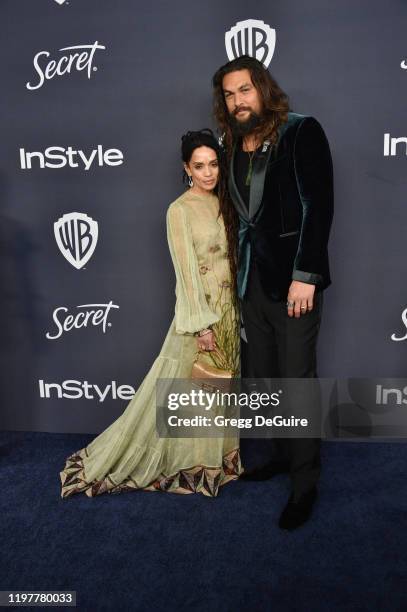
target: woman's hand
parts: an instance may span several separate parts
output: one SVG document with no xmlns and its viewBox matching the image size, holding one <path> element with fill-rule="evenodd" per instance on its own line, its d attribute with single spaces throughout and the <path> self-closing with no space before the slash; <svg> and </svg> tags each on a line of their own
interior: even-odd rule
<svg viewBox="0 0 407 612">
<path fill-rule="evenodd" d="M 216 346 L 216 343 L 214 339 L 214 333 L 211 331 L 202 336 L 198 336 L 197 339 L 198 349 L 205 351 L 210 351 L 215 350 Z"/>
</svg>

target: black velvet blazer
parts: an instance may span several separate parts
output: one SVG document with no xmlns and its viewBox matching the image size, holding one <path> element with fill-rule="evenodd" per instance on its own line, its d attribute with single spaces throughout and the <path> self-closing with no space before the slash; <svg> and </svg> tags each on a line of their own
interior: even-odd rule
<svg viewBox="0 0 407 612">
<path fill-rule="evenodd" d="M 333 214 L 333 170 L 330 149 L 326 136 L 319 122 L 313 117 L 290 112 L 286 123 L 281 127 L 278 141 L 275 147 L 266 145 L 254 159 L 250 191 L 250 203 L 248 212 L 236 186 L 234 174 L 234 161 L 235 145 L 232 152 L 229 176 L 229 191 L 240 218 L 239 247 L 239 294 L 244 294 L 246 282 L 243 266 L 249 267 L 248 259 L 255 259 L 264 291 L 272 300 L 285 300 L 292 280 L 298 280 L 316 285 L 316 290 L 324 289 L 331 283 L 327 246 Z"/>
</svg>

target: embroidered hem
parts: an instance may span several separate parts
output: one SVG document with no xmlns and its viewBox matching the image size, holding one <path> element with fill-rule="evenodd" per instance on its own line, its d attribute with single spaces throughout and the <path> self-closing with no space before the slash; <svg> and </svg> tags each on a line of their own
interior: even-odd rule
<svg viewBox="0 0 407 612">
<path fill-rule="evenodd" d="M 62 485 L 60 497 L 65 498 L 77 493 L 84 492 L 89 498 L 104 493 L 117 493 L 136 490 L 159 491 L 183 494 L 198 493 L 213 497 L 217 496 L 219 487 L 232 480 L 237 479 L 242 471 L 239 448 L 233 450 L 223 457 L 221 467 L 211 467 L 200 465 L 181 470 L 173 475 L 169 476 L 162 474 L 148 486 L 140 487 L 130 476 L 119 484 L 115 483 L 109 475 L 100 480 L 87 481 L 85 474 L 83 459 L 89 455 L 85 448 L 74 453 L 67 458 L 64 470 L 59 473 Z"/>
</svg>

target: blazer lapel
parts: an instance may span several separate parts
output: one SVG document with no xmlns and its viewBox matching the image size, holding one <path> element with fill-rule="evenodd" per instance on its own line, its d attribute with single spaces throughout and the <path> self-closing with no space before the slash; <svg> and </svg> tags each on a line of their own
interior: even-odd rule
<svg viewBox="0 0 407 612">
<path fill-rule="evenodd" d="M 228 186 L 230 195 L 234 203 L 236 209 L 239 215 L 248 221 L 249 219 L 249 215 L 245 204 L 236 185 L 234 173 L 234 160 L 236 148 L 236 143 L 233 146 L 230 164 L 229 173 Z"/>
<path fill-rule="evenodd" d="M 253 219 L 258 211 L 261 205 L 263 195 L 265 176 L 267 167 L 273 147 L 269 141 L 264 141 L 262 149 L 254 160 L 250 187 L 249 210 L 249 215 L 250 219 Z"/>
<path fill-rule="evenodd" d="M 287 128 L 290 124 L 290 119 L 279 128 L 279 137 L 276 146 L 271 145 L 268 140 L 264 141 L 261 152 L 254 159 L 250 188 L 249 207 L 249 213 L 236 185 L 234 173 L 234 161 L 237 143 L 233 145 L 229 171 L 228 188 L 236 209 L 240 216 L 247 221 L 252 220 L 258 211 L 261 205 L 264 189 L 265 174 L 272 154 L 273 154 L 273 161 L 277 161 L 278 146 Z"/>
</svg>

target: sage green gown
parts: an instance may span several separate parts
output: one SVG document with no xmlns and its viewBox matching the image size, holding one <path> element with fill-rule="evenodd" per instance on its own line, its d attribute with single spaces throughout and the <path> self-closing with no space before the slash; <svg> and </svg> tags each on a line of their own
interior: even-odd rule
<svg viewBox="0 0 407 612">
<path fill-rule="evenodd" d="M 212 325 L 221 360 L 212 352 L 204 353 L 203 358 L 213 365 L 234 371 L 234 375 L 239 376 L 239 318 L 232 302 L 232 288 L 225 230 L 222 217 L 218 218 L 219 202 L 216 194 L 196 195 L 187 191 L 170 204 L 167 213 L 167 237 L 176 275 L 176 296 L 175 315 L 160 352 L 143 381 L 121 416 L 88 445 L 69 456 L 60 475 L 62 486 L 61 494 L 63 498 L 82 492 L 91 497 L 101 494 L 143 489 L 183 493 L 199 492 L 208 496 L 216 496 L 220 486 L 238 477 L 243 470 L 241 466 L 238 437 L 194 438 L 160 438 L 156 431 L 156 378 L 189 378 L 197 350 L 197 341 L 193 333 Z"/>
</svg>

